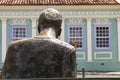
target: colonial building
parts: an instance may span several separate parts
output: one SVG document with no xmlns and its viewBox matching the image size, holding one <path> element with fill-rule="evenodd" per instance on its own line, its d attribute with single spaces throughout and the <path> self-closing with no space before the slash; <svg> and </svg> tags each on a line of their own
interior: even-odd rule
<svg viewBox="0 0 120 80">
<path fill-rule="evenodd" d="M 77 70 L 80 71 L 83 67 L 87 71 L 120 71 L 120 33 L 119 35 L 120 29 L 120 4 L 116 2 L 118 1 L 116 0 L 0 0 L 0 68 L 2 69 L 4 62 L 8 45 L 11 42 L 19 39 L 33 37 L 37 35 L 38 35 L 37 28 L 36 29 L 38 22 L 38 18 L 42 10 L 48 8 L 53 8 L 58 9 L 63 16 L 62 31 L 62 35 L 61 33 L 60 39 L 68 43 L 73 40 L 78 40 L 79 42 L 78 46 L 77 47 L 77 55 L 76 53 L 77 59 Z"/>
</svg>

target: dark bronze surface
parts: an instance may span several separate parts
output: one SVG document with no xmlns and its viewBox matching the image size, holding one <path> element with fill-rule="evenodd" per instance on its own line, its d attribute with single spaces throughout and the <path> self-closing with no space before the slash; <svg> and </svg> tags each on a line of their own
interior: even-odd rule
<svg viewBox="0 0 120 80">
<path fill-rule="evenodd" d="M 47 78 L 64 77 L 75 77 L 76 75 L 74 71 L 75 71 L 75 67 L 73 61 L 71 64 L 70 61 L 70 57 L 72 57 L 72 54 L 70 53 L 74 52 L 75 48 L 72 46 L 61 41 L 56 39 L 42 38 L 38 37 L 40 38 L 29 39 L 27 40 L 23 40 L 13 43 L 10 45 L 8 50 L 6 59 L 4 67 L 2 73 L 2 78 Z"/>
</svg>

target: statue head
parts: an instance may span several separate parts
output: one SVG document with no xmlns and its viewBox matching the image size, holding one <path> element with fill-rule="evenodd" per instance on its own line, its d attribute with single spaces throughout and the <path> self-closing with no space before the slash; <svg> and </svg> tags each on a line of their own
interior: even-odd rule
<svg viewBox="0 0 120 80">
<path fill-rule="evenodd" d="M 58 11 L 54 9 L 50 8 L 49 8 L 45 10 L 44 10 L 39 17 L 38 31 L 39 33 L 43 30 L 40 29 L 53 28 L 55 30 L 56 36 L 55 34 L 56 37 L 60 36 L 61 31 L 62 17 Z"/>
</svg>

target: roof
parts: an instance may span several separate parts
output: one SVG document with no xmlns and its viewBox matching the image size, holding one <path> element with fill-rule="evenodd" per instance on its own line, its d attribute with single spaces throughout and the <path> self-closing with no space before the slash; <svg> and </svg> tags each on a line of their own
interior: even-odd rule
<svg viewBox="0 0 120 80">
<path fill-rule="evenodd" d="M 117 0 L 0 0 L 0 5 L 116 5 L 119 4 L 115 1 Z"/>
</svg>

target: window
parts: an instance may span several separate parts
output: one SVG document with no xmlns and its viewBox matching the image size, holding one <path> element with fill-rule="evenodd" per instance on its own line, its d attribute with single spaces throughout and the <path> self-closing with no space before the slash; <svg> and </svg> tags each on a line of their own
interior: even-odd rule
<svg viewBox="0 0 120 80">
<path fill-rule="evenodd" d="M 11 29 L 11 41 L 13 41 L 25 38 L 27 37 L 27 27 L 25 26 L 12 26 Z"/>
<path fill-rule="evenodd" d="M 70 44 L 70 42 L 76 40 L 74 41 L 78 41 L 77 49 L 83 49 L 83 26 L 69 26 L 68 31 L 69 37 L 68 38 Z"/>
<path fill-rule="evenodd" d="M 96 27 L 95 28 L 95 43 L 96 49 L 110 49 L 110 27 L 108 26 L 98 26 Z"/>
</svg>

